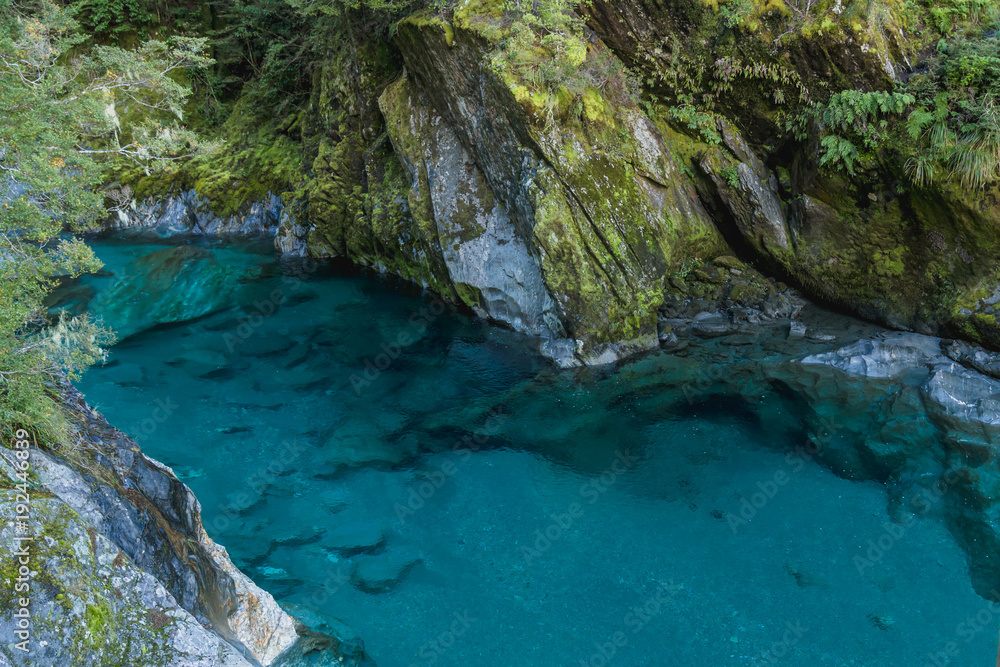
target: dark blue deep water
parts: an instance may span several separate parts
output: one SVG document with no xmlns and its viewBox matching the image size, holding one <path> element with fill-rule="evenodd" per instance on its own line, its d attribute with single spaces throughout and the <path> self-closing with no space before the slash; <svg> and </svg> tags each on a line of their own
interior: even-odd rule
<svg viewBox="0 0 1000 667">
<path fill-rule="evenodd" d="M 787 326 L 746 341 L 694 341 L 681 352 L 652 354 L 614 369 L 559 371 L 537 355 L 523 337 L 444 306 L 431 295 L 366 272 L 278 263 L 268 248 L 209 245 L 222 264 L 242 266 L 239 286 L 212 315 L 139 333 L 114 346 L 108 365 L 90 370 L 79 384 L 89 401 L 192 487 L 201 501 L 206 530 L 254 580 L 305 621 L 355 633 L 380 667 L 531 665 L 754 665 L 847 666 L 992 665 L 999 619 L 987 601 L 973 593 L 965 555 L 943 524 L 933 517 L 897 524 L 883 483 L 843 479 L 809 456 L 813 427 L 799 400 L 773 381 L 773 370 L 827 344 L 786 342 Z M 107 241 L 94 244 L 113 276 L 83 280 L 100 291 L 127 274 L 127 263 L 160 247 Z M 842 341 L 864 332 L 865 324 L 836 319 Z M 834 402 L 827 408 L 841 422 L 868 419 Z M 957 650 L 948 663 L 930 661 L 951 642 Z"/>
</svg>

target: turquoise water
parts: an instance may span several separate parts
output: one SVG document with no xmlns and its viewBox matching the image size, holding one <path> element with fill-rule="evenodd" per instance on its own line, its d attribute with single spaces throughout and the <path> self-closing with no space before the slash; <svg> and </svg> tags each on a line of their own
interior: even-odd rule
<svg viewBox="0 0 1000 667">
<path fill-rule="evenodd" d="M 383 667 L 509 665 L 987 665 L 994 659 L 1000 611 L 973 592 L 965 555 L 937 517 L 901 514 L 885 484 L 847 470 L 843 479 L 813 459 L 817 412 L 788 380 L 793 356 L 836 346 L 786 342 L 785 330 L 767 330 L 753 340 L 695 341 L 681 352 L 653 354 L 611 370 L 558 371 L 534 353 L 525 338 L 454 310 L 415 288 L 343 267 L 279 264 L 264 247 L 216 244 L 203 246 L 227 261 L 238 255 L 245 274 L 214 314 L 138 334 L 116 345 L 107 366 L 90 370 L 79 384 L 89 401 L 192 487 L 201 501 L 205 528 L 254 580 L 306 621 L 357 633 L 372 661 Z M 126 273 L 126 263 L 160 247 L 107 241 L 94 244 L 113 276 L 84 279 L 100 292 Z M 830 400 L 825 411 L 857 431 L 874 418 Z M 871 329 L 846 318 L 836 321 L 842 342 Z M 897 387 L 871 385 L 872 401 Z"/>
</svg>

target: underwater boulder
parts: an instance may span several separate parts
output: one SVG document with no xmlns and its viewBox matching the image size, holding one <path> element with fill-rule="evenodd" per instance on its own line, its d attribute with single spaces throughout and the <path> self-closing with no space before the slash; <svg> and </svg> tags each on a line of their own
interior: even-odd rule
<svg viewBox="0 0 1000 667">
<path fill-rule="evenodd" d="M 154 251 L 133 261 L 121 271 L 121 278 L 107 290 L 97 296 L 91 314 L 103 318 L 106 325 L 115 330 L 120 340 L 124 339 L 159 325 L 186 321 L 216 312 L 230 306 L 241 276 L 238 270 L 221 265 L 207 249 L 191 246 L 181 246 Z"/>
<path fill-rule="evenodd" d="M 401 581 L 421 560 L 420 556 L 410 551 L 400 551 L 361 558 L 355 563 L 351 573 L 351 582 L 360 590 L 370 593 L 381 593 L 390 591 L 398 585 Z"/>
<path fill-rule="evenodd" d="M 354 554 L 362 552 L 375 550 L 384 543 L 386 531 L 385 526 L 378 521 L 355 520 L 340 525 L 327 533 L 323 539 L 324 546 L 346 554 Z"/>
</svg>

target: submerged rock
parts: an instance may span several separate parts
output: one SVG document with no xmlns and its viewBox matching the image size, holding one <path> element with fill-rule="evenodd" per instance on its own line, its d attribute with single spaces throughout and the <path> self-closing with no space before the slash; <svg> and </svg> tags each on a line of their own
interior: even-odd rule
<svg viewBox="0 0 1000 667">
<path fill-rule="evenodd" d="M 416 453 L 416 442 L 411 439 L 400 438 L 391 442 L 378 428 L 363 424 L 348 424 L 338 428 L 334 434 L 328 439 L 323 449 L 322 460 L 332 468 L 365 466 L 375 464 L 397 465 L 407 460 Z"/>
<path fill-rule="evenodd" d="M 237 339 L 233 344 L 233 348 L 244 356 L 265 357 L 279 354 L 288 350 L 296 343 L 288 337 L 278 333 L 261 331 L 244 339 Z"/>
<path fill-rule="evenodd" d="M 692 326 L 692 330 L 697 334 L 704 337 L 708 337 L 725 336 L 735 330 L 734 325 L 726 318 L 719 316 L 714 316 L 706 318 L 697 319 Z"/>
<path fill-rule="evenodd" d="M 49 309 L 49 313 L 54 315 L 60 312 L 64 312 L 72 316 L 79 315 L 86 311 L 87 306 L 96 294 L 95 288 L 90 285 L 73 284 L 56 288 L 44 301 L 44 305 Z"/>
<path fill-rule="evenodd" d="M 299 639 L 293 619 L 280 609 L 276 602 L 234 566 L 225 549 L 211 540 L 202 528 L 198 500 L 168 467 L 144 456 L 135 442 L 109 426 L 72 387 L 64 386 L 65 407 L 74 415 L 68 441 L 62 444 L 73 456 L 34 448 L 31 459 L 38 490 L 34 491 L 30 529 L 36 534 L 32 598 L 33 616 L 46 622 L 34 624 L 31 656 L 0 649 L 14 664 L 60 667 L 80 660 L 98 664 L 160 664 L 193 667 L 272 665 L 294 650 Z M 0 458 L 0 514 L 10 519 L 15 508 L 11 487 L 14 477 L 8 454 Z M 15 609 L 12 584 L 6 580 L 0 592 L 0 631 L 11 637 Z M 0 539 L 13 553 L 14 522 L 0 521 Z M 0 576 L 10 579 L 7 569 Z"/>
<path fill-rule="evenodd" d="M 111 381 L 123 386 L 141 386 L 146 380 L 146 374 L 144 368 L 138 364 L 130 363 L 113 363 L 105 366 L 111 370 L 106 375 Z"/>
<path fill-rule="evenodd" d="M 989 353 L 913 333 L 889 332 L 865 339 L 831 352 L 808 356 L 776 374 L 816 409 L 817 457 L 832 468 L 853 477 L 895 481 L 898 507 L 918 516 L 931 513 L 944 517 L 969 554 L 974 588 L 983 596 L 994 599 L 1000 583 L 1000 564 L 994 556 L 1000 547 L 1000 526 L 994 518 L 1000 505 L 1000 476 L 994 464 L 1000 452 L 1000 380 L 959 364 L 942 353 L 942 349 L 971 363 L 988 364 Z M 796 377 L 794 367 L 805 369 L 835 369 L 835 375 Z"/>
<path fill-rule="evenodd" d="M 372 556 L 363 557 L 354 563 L 351 573 L 351 582 L 362 591 L 369 593 L 383 593 L 394 589 L 410 571 L 421 561 L 421 557 L 415 553 L 407 551 L 398 551 Z"/>
<path fill-rule="evenodd" d="M 965 428 L 983 426 L 982 434 L 990 444 L 1000 444 L 1000 385 L 1000 381 L 960 366 L 950 365 L 942 365 L 936 367 L 928 380 L 922 385 L 922 389 L 936 409 L 936 413 L 947 421 L 952 428 Z"/>
<path fill-rule="evenodd" d="M 348 555 L 374 550 L 384 543 L 386 529 L 384 524 L 379 521 L 356 520 L 342 524 L 330 530 L 322 537 L 322 545 Z"/>
<path fill-rule="evenodd" d="M 932 365 L 945 360 L 940 350 L 940 340 L 933 337 L 910 333 L 898 332 L 886 334 L 877 339 L 862 340 L 832 352 L 808 356 L 800 362 L 804 364 L 826 364 L 850 374 L 873 378 L 895 378 L 915 370 L 919 371 L 928 369 Z"/>
<path fill-rule="evenodd" d="M 201 377 L 215 373 L 227 367 L 229 363 L 229 358 L 220 352 L 207 349 L 195 349 L 186 351 L 170 360 L 166 363 L 180 367 L 195 377 Z"/>
<path fill-rule="evenodd" d="M 362 637 L 350 626 L 341 620 L 302 605 L 286 604 L 285 609 L 294 616 L 296 620 L 313 631 L 320 632 L 327 636 L 336 638 L 337 644 L 337 652 L 346 657 L 364 661 L 368 659 L 365 653 L 365 643 Z M 285 667 L 287 663 L 283 663 L 281 667 Z"/>
<path fill-rule="evenodd" d="M 99 317 L 123 339 L 159 325 L 175 323 L 204 316 L 230 306 L 241 272 L 237 269 L 221 265 L 208 250 L 193 246 L 179 246 L 155 251 L 132 262 L 122 271 L 122 277 L 112 286 L 97 297 L 91 309 L 92 314 Z"/>
</svg>

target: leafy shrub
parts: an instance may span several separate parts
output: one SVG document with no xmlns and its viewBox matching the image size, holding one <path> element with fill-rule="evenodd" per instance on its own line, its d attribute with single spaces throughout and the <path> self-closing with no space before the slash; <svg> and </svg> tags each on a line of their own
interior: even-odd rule
<svg viewBox="0 0 1000 667">
<path fill-rule="evenodd" d="M 18 425 L 50 433 L 59 420 L 47 388 L 65 372 L 71 376 L 99 358 L 110 334 L 87 320 L 60 320 L 50 327 L 43 305 L 44 296 L 62 277 L 76 277 L 101 265 L 83 241 L 63 236 L 63 232 L 86 230 L 105 210 L 99 189 L 110 165 L 124 161 L 149 171 L 190 151 L 194 135 L 173 127 L 188 89 L 174 80 L 171 74 L 189 65 L 206 63 L 203 40 L 176 38 L 169 43 L 150 40 L 134 52 L 106 46 L 83 47 L 86 39 L 71 11 L 45 1 L 29 6 L 0 4 L 0 115 L 0 172 L 4 173 L 0 193 L 0 425 Z"/>
<path fill-rule="evenodd" d="M 905 87 L 915 98 L 915 107 L 906 120 L 905 133 L 916 148 L 907 161 L 908 172 L 918 185 L 925 185 L 942 178 L 955 177 L 967 188 L 977 189 L 1000 180 L 1000 115 L 996 107 L 1000 94 L 1000 40 L 995 36 L 979 36 L 972 39 L 960 37 L 940 45 L 937 53 L 927 61 L 925 71 L 912 77 Z"/>
<path fill-rule="evenodd" d="M 84 28 L 98 36 L 108 36 L 115 37 L 148 25 L 154 22 L 154 17 L 140 4 L 139 0 L 87 0 L 77 6 L 81 22 Z"/>
</svg>

